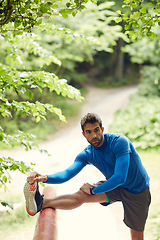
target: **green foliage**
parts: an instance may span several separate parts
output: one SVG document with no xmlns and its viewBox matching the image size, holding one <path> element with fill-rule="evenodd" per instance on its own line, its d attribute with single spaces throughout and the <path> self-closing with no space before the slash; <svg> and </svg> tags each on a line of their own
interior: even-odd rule
<svg viewBox="0 0 160 240">
<path fill-rule="evenodd" d="M 39 42 L 48 50 L 52 50 L 62 64 L 58 66 L 54 64 L 44 68 L 49 71 L 53 71 L 57 73 L 59 77 L 63 77 L 76 86 L 82 86 L 89 79 L 82 73 L 86 70 L 82 68 L 81 70 L 77 72 L 77 68 L 80 69 L 83 62 L 92 64 L 95 60 L 95 55 L 98 53 L 103 51 L 112 53 L 114 48 L 116 45 L 119 38 L 121 38 L 128 43 L 128 39 L 126 35 L 122 33 L 122 26 L 113 24 L 113 20 L 115 19 L 117 15 L 111 8 L 113 6 L 113 2 L 111 3 L 106 2 L 98 5 L 87 4 L 87 8 L 77 15 L 74 20 L 71 16 L 66 20 L 61 18 L 55 19 L 53 21 L 46 24 L 46 30 L 40 33 L 36 31 L 37 35 L 41 38 Z M 32 57 L 32 67 L 34 64 L 34 60 Z M 56 34 L 51 34 L 54 30 Z"/>
<path fill-rule="evenodd" d="M 110 130 L 118 131 L 123 133 L 129 137 L 134 143 L 136 147 L 143 149 L 158 147 L 159 146 L 160 130 L 160 116 L 159 111 L 157 107 L 160 103 L 160 71 L 158 67 L 160 63 L 159 52 L 159 29 L 155 28 L 157 34 L 155 39 L 151 39 L 147 37 L 142 37 L 137 41 L 129 45 L 126 45 L 123 50 L 128 53 L 131 57 L 132 62 L 142 64 L 140 69 L 140 83 L 138 87 L 138 93 L 131 100 L 127 108 L 118 112 L 115 117 L 115 120 Z"/>
<path fill-rule="evenodd" d="M 67 124 L 59 121 L 59 117 L 52 113 L 47 111 L 45 116 L 46 120 L 45 121 L 42 117 L 41 119 L 38 123 L 37 125 L 36 120 L 37 119 L 33 119 L 32 115 L 27 115 L 22 114 L 22 116 L 17 116 L 15 112 L 13 114 L 13 118 L 8 118 L 6 122 L 6 118 L 0 117 L 1 126 L 5 132 L 5 134 L 11 136 L 13 140 L 17 134 L 17 132 L 25 132 L 25 134 L 29 136 L 33 136 L 33 138 L 30 142 L 38 143 L 43 140 L 46 140 L 49 134 L 53 133 L 57 131 L 59 127 L 66 125 Z M 68 100 L 64 97 L 60 95 L 57 96 L 56 93 L 50 93 L 46 88 L 43 92 L 43 95 L 34 90 L 34 96 L 32 100 L 32 102 L 39 100 L 41 103 L 46 102 L 50 105 L 54 104 L 54 106 L 62 111 L 64 117 L 69 118 L 76 115 L 78 112 L 80 108 L 81 104 L 74 100 Z M 6 145 L 5 141 L 1 141 L 0 144 L 0 149 L 7 149 L 13 147 L 18 147 L 21 143 L 22 145 L 21 141 L 14 141 L 13 144 Z M 9 98 L 11 97 L 10 95 Z"/>
<path fill-rule="evenodd" d="M 11 178 L 9 173 L 10 171 L 14 171 L 18 170 L 23 173 L 25 173 L 32 169 L 28 166 L 22 161 L 16 161 L 15 159 L 8 157 L 3 157 L 1 158 L 0 159 L 0 188 L 4 187 L 5 191 L 6 189 L 6 183 L 11 182 Z M 7 203 L 3 201 L 1 201 L 1 204 L 4 206 L 8 205 L 10 207 L 9 203 Z"/>
<path fill-rule="evenodd" d="M 76 73 L 76 71 L 78 64 L 85 61 L 88 62 L 94 62 L 93 58 L 97 51 L 113 52 L 113 47 L 117 44 L 117 40 L 121 37 L 124 41 L 128 41 L 127 36 L 121 32 L 121 26 L 113 24 L 113 20 L 116 18 L 117 14 L 111 10 L 113 3 L 106 2 L 98 5 L 86 3 L 87 9 L 85 9 L 74 18 L 71 16 L 65 19 L 59 17 L 45 21 L 37 28 L 34 28 L 34 33 L 30 34 L 23 33 L 22 35 L 18 35 L 13 38 L 10 32 L 1 37 L 2 45 L 0 46 L 4 64 L 13 65 L 17 70 L 24 71 L 38 71 L 42 69 L 48 72 L 54 72 L 58 77 L 67 79 L 69 83 L 74 84 L 74 86 L 82 86 L 83 82 L 87 81 L 87 76 L 80 72 Z"/>
<path fill-rule="evenodd" d="M 154 38 L 156 35 L 153 30 L 153 27 L 159 25 L 160 19 L 160 4 L 159 0 L 154 1 L 134 0 L 124 0 L 123 2 L 122 9 L 117 11 L 119 15 L 119 16 L 116 20 L 117 23 L 124 21 L 125 23 L 125 28 L 126 34 L 128 34 L 133 41 L 143 35 L 150 36 L 148 37 Z"/>
<path fill-rule="evenodd" d="M 154 30 L 156 33 L 156 38 L 152 39 L 148 37 L 140 37 L 140 39 L 133 43 L 125 46 L 123 49 L 123 51 L 128 53 L 131 57 L 131 62 L 141 64 L 140 73 L 141 79 L 141 83 L 139 86 L 139 94 L 145 96 L 152 96 L 150 95 L 156 96 L 160 96 L 160 72 L 159 68 L 160 60 L 160 50 L 159 52 L 160 46 L 160 40 L 159 42 L 160 34 L 160 29 L 156 27 Z"/>
<path fill-rule="evenodd" d="M 89 4 L 88 2 L 87 7 L 88 8 L 83 11 L 75 18 L 74 23 L 74 27 L 72 21 L 68 21 L 69 27 L 73 27 L 80 32 L 84 35 L 89 36 L 91 36 L 98 40 L 100 44 L 96 46 L 95 45 L 95 50 L 101 51 L 112 52 L 113 52 L 113 46 L 115 46 L 118 39 L 121 38 L 125 41 L 128 42 L 129 40 L 126 35 L 122 33 L 122 28 L 119 24 L 114 25 L 113 22 L 116 18 L 117 17 L 117 13 L 112 10 L 112 6 L 114 5 L 114 2 L 110 2 L 106 1 L 108 2 L 100 3 L 97 5 Z"/>
<path fill-rule="evenodd" d="M 13 210 L 13 204 L 9 202 L 5 201 L 1 201 L 0 199 L 0 204 L 5 207 L 8 207 Z"/>
<path fill-rule="evenodd" d="M 31 116 L 37 123 L 42 119 L 46 119 L 47 111 L 58 116 L 60 120 L 65 121 L 65 118 L 60 109 L 56 107 L 51 104 L 39 102 L 40 101 L 31 102 L 34 96 L 34 90 L 37 89 L 42 95 L 43 89 L 47 88 L 50 92 L 55 91 L 58 95 L 60 94 L 65 97 L 74 98 L 80 101 L 83 99 L 81 96 L 79 91 L 70 85 L 68 85 L 66 80 L 60 79 L 54 74 L 41 71 L 37 72 L 19 72 L 15 69 L 5 65 L 0 64 L 0 70 L 1 74 L 0 83 L 1 87 L 0 96 L 0 113 L 3 118 L 12 118 L 16 116 L 17 118 L 21 118 L 24 116 Z M 30 168 L 22 161 L 17 161 L 9 157 L 1 157 L 0 160 L 0 186 L 5 188 L 5 184 L 9 181 L 10 183 L 10 176 L 8 172 L 18 170 L 23 173 L 27 172 Z M 8 135 L 1 126 L 0 131 L 0 141 L 8 145 L 15 146 L 17 142 L 21 145 L 25 146 L 25 150 L 27 151 L 36 147 L 38 149 L 43 152 L 33 141 L 35 137 L 31 134 L 24 133 L 19 131 L 19 134 Z M 13 99 L 12 97 L 10 101 L 7 94 L 10 93 L 18 98 L 18 101 Z M 21 95 L 27 100 L 21 100 Z"/>
<path fill-rule="evenodd" d="M 44 65 L 48 65 L 52 62 L 58 65 L 61 65 L 61 62 L 54 55 L 52 51 L 47 51 L 47 49 L 43 48 L 38 42 L 39 38 L 38 36 L 32 33 L 33 34 L 28 34 L 24 32 L 22 35 L 19 35 L 13 36 L 13 34 L 9 32 L 7 34 L 3 35 L 1 35 L 1 44 L 2 42 L 1 51 L 2 56 L 5 64 L 13 66 L 20 70 L 30 70 L 24 61 L 25 59 L 30 57 L 28 56 L 33 53 L 36 57 L 37 64 L 39 67 L 39 69 L 43 67 Z M 7 57 L 6 55 L 7 52 Z"/>
<path fill-rule="evenodd" d="M 46 96 L 50 92 L 55 91 L 58 95 L 60 94 L 65 97 L 67 96 L 73 99 L 82 100 L 82 98 L 79 91 L 71 86 L 67 84 L 66 80 L 62 80 L 58 79 L 55 75 L 40 71 L 38 72 L 25 72 L 21 73 L 16 71 L 12 71 L 11 78 L 9 78 L 4 82 L 1 81 L 1 100 L 0 111 L 2 117 L 9 117 L 7 123 L 1 119 L 1 123 L 4 129 L 7 134 L 14 134 L 13 140 L 17 136 L 15 132 L 19 130 L 28 132 L 27 130 L 29 127 L 29 121 L 30 118 L 34 125 L 34 118 L 37 123 L 42 119 L 46 119 L 46 115 L 47 117 L 49 111 L 52 115 L 52 119 L 54 114 L 58 116 L 61 121 L 66 121 L 64 116 L 60 108 L 53 106 L 54 101 L 51 102 L 51 104 L 47 103 L 42 103 L 42 97 Z M 4 136 L 2 141 L 15 147 L 16 143 L 11 143 L 11 137 L 6 139 Z M 17 119 L 18 126 L 14 125 L 13 122 L 14 119 Z M 25 128 L 25 121 L 28 121 L 28 126 Z M 37 100 L 39 95 L 41 96 L 40 101 Z M 44 90 L 48 90 L 44 96 Z M 9 123 L 12 119 L 11 126 L 9 126 Z M 51 97 L 53 100 L 53 92 Z M 20 145 L 22 143 L 19 139 Z M 21 136 L 18 135 L 17 139 Z M 33 96 L 36 95 L 36 97 Z"/>
<path fill-rule="evenodd" d="M 26 70 L 39 70 L 40 66 L 47 71 L 56 73 L 61 78 L 66 78 L 70 83 L 78 84 L 86 81 L 86 77 L 80 73 L 76 74 L 75 70 L 78 64 L 85 61 L 88 62 L 94 62 L 93 58 L 97 51 L 113 52 L 113 47 L 117 44 L 117 40 L 121 37 L 124 41 L 128 41 L 127 36 L 121 32 L 122 28 L 118 25 L 113 25 L 113 20 L 116 18 L 117 14 L 110 9 L 113 4 L 107 2 L 97 5 L 87 3 L 87 9 L 85 9 L 74 18 L 70 16 L 68 19 L 59 18 L 55 18 L 40 25 L 31 36 L 17 36 L 18 40 L 13 42 L 10 48 L 12 52 L 11 60 L 15 56 L 15 66 L 20 70 L 24 70 L 24 65 Z M 21 66 L 19 61 L 17 61 L 18 59 L 21 60 Z M 53 61 L 54 57 L 57 61 Z"/>
<path fill-rule="evenodd" d="M 86 8 L 85 4 L 89 1 L 88 0 L 82 1 L 78 1 L 76 0 L 67 2 L 60 0 L 54 1 L 56 0 L 49 0 L 51 1 L 46 0 L 42 1 L 38 0 L 34 0 L 28 1 L 29 0 L 21 1 L 15 1 L 3 0 L 5 1 L 1 1 L 0 8 L 0 19 L 1 31 L 4 32 L 10 30 L 15 32 L 18 33 L 25 31 L 31 32 L 34 26 L 37 25 L 41 24 L 44 18 L 54 17 L 60 15 L 64 18 L 68 18 L 68 15 L 72 14 L 72 16 L 76 16 L 77 13 L 85 8 Z M 96 1 L 92 0 L 93 3 L 96 3 Z"/>
<path fill-rule="evenodd" d="M 139 85 L 138 90 L 139 95 L 145 96 L 148 97 L 156 96 L 160 97 L 160 69 L 156 66 L 147 66 L 147 65 L 143 67 L 141 72 L 142 78 L 142 83 Z"/>
<path fill-rule="evenodd" d="M 24 128 L 24 124 L 21 124 L 18 126 L 13 125 L 9 128 L 13 130 L 11 135 L 6 128 L 10 121 L 16 119 L 32 119 L 32 122 L 38 123 L 41 119 L 45 120 L 48 113 L 57 116 L 62 121 L 66 121 L 65 117 L 62 113 L 61 109 L 44 101 L 37 101 L 35 94 L 39 93 L 42 97 L 44 89 L 51 93 L 55 92 L 58 96 L 59 95 L 80 101 L 84 100 L 79 91 L 70 85 L 69 86 L 66 79 L 59 79 L 57 75 L 44 71 L 28 71 L 24 71 L 25 67 L 19 67 L 22 66 L 25 54 L 22 49 L 26 49 L 26 53 L 38 55 L 39 59 L 41 62 L 41 66 L 49 64 L 52 62 L 55 64 L 60 64 L 60 61 L 54 56 L 52 52 L 47 51 L 43 48 L 28 34 L 23 34 L 23 35 L 14 37 L 11 33 L 6 33 L 6 35 L 1 36 L 2 43 L 4 43 L 2 50 L 2 57 L 0 65 L 0 105 L 1 123 L 7 122 L 4 126 L 0 128 L 0 139 L 2 143 L 13 147 L 18 144 L 24 146 L 26 151 L 36 148 L 41 152 L 47 152 L 47 151 L 39 148 L 35 141 L 35 136 L 29 132 L 23 132 Z M 11 181 L 9 172 L 17 170 L 25 174 L 32 167 L 21 161 L 17 161 L 9 157 L 1 157 L 0 159 L 0 168 L 1 172 L 0 177 L 0 187 L 5 187 L 6 183 Z M 23 68 L 23 72 L 17 69 Z M 21 125 L 22 130 L 23 131 L 19 131 L 20 126 Z M 6 121 L 2 121 L 4 117 Z M 3 200 L 1 204 L 5 204 Z"/>
<path fill-rule="evenodd" d="M 159 64 L 160 62 L 160 40 L 159 42 L 160 36 L 160 28 L 158 27 L 154 27 L 153 30 L 156 35 L 157 36 L 153 39 L 150 38 L 145 36 L 143 37 L 138 37 L 140 38 L 136 41 L 130 44 L 126 45 L 123 49 L 123 51 L 129 53 L 132 62 L 135 63 L 141 64 L 146 63 Z"/>
<path fill-rule="evenodd" d="M 121 32 L 121 26 L 113 24 L 113 21 L 118 15 L 113 11 L 111 9 L 113 2 L 110 3 L 106 2 L 97 6 L 97 5 L 89 3 L 86 4 L 87 9 L 85 9 L 74 18 L 71 16 L 66 19 L 58 17 L 43 22 L 38 28 L 34 28 L 34 33 L 30 34 L 24 33 L 20 35 L 16 35 L 13 39 L 12 33 L 9 32 L 1 36 L 2 45 L 0 46 L 2 55 L 3 63 L 9 65 L 15 66 L 17 70 L 26 71 L 30 70 L 31 71 L 35 70 L 39 71 L 42 67 L 46 71 L 53 72 L 61 78 L 65 78 L 72 83 L 79 83 L 80 79 L 85 81 L 86 79 L 81 73 L 75 74 L 75 70 L 79 62 L 88 61 L 93 61 L 93 57 L 98 51 L 113 52 L 113 48 L 116 44 L 118 39 L 121 38 L 125 41 L 128 41 L 127 36 Z"/>
<path fill-rule="evenodd" d="M 17 170 L 24 174 L 27 172 L 32 170 L 32 165 L 34 164 L 30 163 L 29 165 L 22 161 L 17 161 L 17 160 L 10 157 L 0 157 L 0 188 L 2 188 L 3 187 L 6 191 L 6 183 L 11 182 L 11 178 L 10 173 Z M 30 133 L 31 134 L 24 133 L 19 131 L 18 134 L 10 135 L 5 133 L 1 126 L 0 128 L 0 140 L 1 142 L 11 146 L 12 147 L 16 146 L 17 144 L 20 145 L 24 146 L 26 151 L 33 149 L 39 150 L 41 153 L 45 153 L 49 155 L 49 153 L 44 149 L 40 149 L 38 145 L 34 142 L 35 137 L 34 135 Z M 7 204 L 3 201 L 0 203 L 3 205 Z M 9 206 L 8 202 L 7 205 Z"/>
<path fill-rule="evenodd" d="M 34 118 L 35 116 L 37 123 L 41 117 L 45 119 L 46 111 L 47 110 L 58 115 L 61 120 L 66 121 L 60 109 L 58 109 L 48 104 L 43 104 L 37 101 L 34 103 L 27 101 L 18 102 L 16 101 L 9 102 L 7 98 L 5 97 L 6 91 L 10 91 L 14 90 L 15 95 L 20 95 L 22 94 L 31 100 L 32 100 L 33 96 L 33 91 L 36 87 L 42 94 L 43 88 L 48 88 L 50 92 L 55 91 L 59 95 L 66 96 L 72 99 L 74 98 L 80 101 L 83 99 L 80 94 L 80 91 L 69 85 L 65 79 L 60 79 L 54 74 L 41 71 L 29 72 L 19 72 L 15 69 L 8 67 L 4 65 L 0 64 L 1 81 L 0 82 L 1 90 L 1 94 L 0 98 L 1 102 L 1 108 L 0 110 L 3 117 L 7 116 L 8 117 L 12 117 L 11 110 L 16 111 L 18 116 L 22 116 L 23 113 L 27 115 L 32 114 Z"/>
<path fill-rule="evenodd" d="M 158 108 L 156 107 L 160 105 L 160 99 L 157 97 L 144 97 L 136 95 L 131 98 L 130 102 L 126 108 L 118 111 L 115 116 L 115 119 L 109 129 L 111 131 L 123 133 L 125 135 L 132 141 L 136 148 L 145 149 L 150 148 L 154 148 L 160 146 L 160 113 Z"/>
</svg>

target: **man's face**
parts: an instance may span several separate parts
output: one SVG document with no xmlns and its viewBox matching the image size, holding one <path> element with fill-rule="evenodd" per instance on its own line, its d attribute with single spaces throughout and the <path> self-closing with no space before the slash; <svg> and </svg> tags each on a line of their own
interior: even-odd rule
<svg viewBox="0 0 160 240">
<path fill-rule="evenodd" d="M 103 144 L 104 138 L 103 133 L 104 129 L 102 126 L 102 130 L 100 127 L 98 122 L 96 122 L 92 124 L 91 123 L 87 123 L 84 127 L 84 132 L 82 132 L 83 135 L 91 145 L 95 147 L 99 147 Z"/>
</svg>

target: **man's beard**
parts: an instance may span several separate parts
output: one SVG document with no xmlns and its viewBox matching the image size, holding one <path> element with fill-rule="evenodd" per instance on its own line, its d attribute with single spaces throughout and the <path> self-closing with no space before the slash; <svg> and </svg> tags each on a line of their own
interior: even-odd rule
<svg viewBox="0 0 160 240">
<path fill-rule="evenodd" d="M 103 133 L 100 138 L 94 138 L 90 141 L 88 141 L 91 145 L 95 147 L 99 147 L 101 144 L 103 140 Z"/>
</svg>

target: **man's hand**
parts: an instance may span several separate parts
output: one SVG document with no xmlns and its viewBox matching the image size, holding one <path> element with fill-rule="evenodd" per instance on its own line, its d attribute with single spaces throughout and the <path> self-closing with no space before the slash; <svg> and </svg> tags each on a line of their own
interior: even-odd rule
<svg viewBox="0 0 160 240">
<path fill-rule="evenodd" d="M 48 179 L 49 178 L 45 175 L 42 175 L 37 172 L 32 172 L 27 178 L 27 182 L 30 184 L 32 184 L 37 181 L 38 182 L 44 182 L 45 183 Z"/>
<path fill-rule="evenodd" d="M 80 189 L 85 193 L 91 195 L 90 191 L 90 187 L 94 186 L 88 183 L 85 183 L 85 185 L 84 183 Z"/>
</svg>

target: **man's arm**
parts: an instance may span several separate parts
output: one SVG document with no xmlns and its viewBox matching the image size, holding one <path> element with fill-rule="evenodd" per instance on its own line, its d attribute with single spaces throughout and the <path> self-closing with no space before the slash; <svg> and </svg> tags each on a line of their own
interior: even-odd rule
<svg viewBox="0 0 160 240">
<path fill-rule="evenodd" d="M 114 174 L 105 182 L 102 184 L 98 186 L 93 188 L 92 190 L 92 194 L 97 194 L 105 192 L 110 191 L 122 185 L 126 180 L 128 172 L 130 159 L 130 154 L 126 154 L 118 158 L 116 161 Z M 90 187 L 92 186 L 89 184 L 84 184 L 81 188 L 81 190 L 88 194 L 91 194 Z"/>
<path fill-rule="evenodd" d="M 47 175 L 48 179 L 46 183 L 48 183 L 59 184 L 67 181 L 72 178 L 80 172 L 83 168 L 85 166 L 83 162 L 77 161 L 75 161 L 72 165 L 63 171 L 50 175 Z"/>
<path fill-rule="evenodd" d="M 79 161 L 75 161 L 72 165 L 63 171 L 54 174 L 48 175 L 44 175 L 40 174 L 37 172 L 32 172 L 28 178 L 27 176 L 27 181 L 31 184 L 35 182 L 35 181 L 48 183 L 49 184 L 59 184 L 67 181 L 72 178 L 82 170 L 85 165 L 84 163 Z"/>
</svg>

